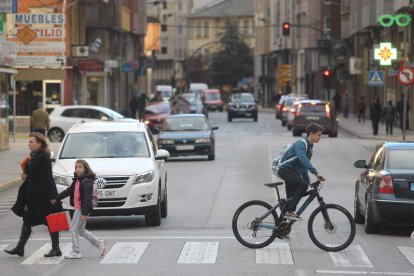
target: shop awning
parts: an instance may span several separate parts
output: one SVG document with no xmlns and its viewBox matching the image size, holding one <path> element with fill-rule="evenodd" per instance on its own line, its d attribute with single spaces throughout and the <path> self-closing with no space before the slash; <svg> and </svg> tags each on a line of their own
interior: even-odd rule
<svg viewBox="0 0 414 276">
<path fill-rule="evenodd" d="M 16 74 L 18 73 L 18 71 L 12 68 L 10 68 L 0 67 L 0 73 Z"/>
</svg>

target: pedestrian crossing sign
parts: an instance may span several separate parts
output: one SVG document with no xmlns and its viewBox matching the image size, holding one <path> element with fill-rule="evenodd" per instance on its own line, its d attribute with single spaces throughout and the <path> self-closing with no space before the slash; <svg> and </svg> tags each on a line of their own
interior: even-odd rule
<svg viewBox="0 0 414 276">
<path fill-rule="evenodd" d="M 368 85 L 371 86 L 383 86 L 384 84 L 384 73 L 383 71 L 379 71 L 373 70 L 375 71 L 369 71 L 369 78 Z"/>
</svg>

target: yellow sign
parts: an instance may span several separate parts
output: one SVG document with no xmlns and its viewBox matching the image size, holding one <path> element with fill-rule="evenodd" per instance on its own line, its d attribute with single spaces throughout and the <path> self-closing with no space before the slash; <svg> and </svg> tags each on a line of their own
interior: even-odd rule
<svg viewBox="0 0 414 276">
<path fill-rule="evenodd" d="M 36 32 L 35 32 L 29 28 L 31 27 L 26 26 L 19 30 L 17 34 L 17 38 L 21 41 L 26 45 L 33 41 L 37 36 Z"/>
</svg>

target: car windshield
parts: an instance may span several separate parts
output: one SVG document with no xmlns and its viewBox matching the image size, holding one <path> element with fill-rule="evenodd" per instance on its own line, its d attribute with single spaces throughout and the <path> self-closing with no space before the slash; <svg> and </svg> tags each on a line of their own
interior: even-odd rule
<svg viewBox="0 0 414 276">
<path fill-rule="evenodd" d="M 167 118 L 162 127 L 163 132 L 164 131 L 204 131 L 208 129 L 208 125 L 204 117 L 198 116 L 196 117 L 173 117 Z"/>
<path fill-rule="evenodd" d="M 145 114 L 166 114 L 170 113 L 170 106 L 168 102 L 157 102 L 147 105 L 144 111 Z"/>
<path fill-rule="evenodd" d="M 121 119 L 125 118 L 124 116 L 110 109 L 106 108 L 103 107 L 103 112 L 107 114 L 112 118 L 115 119 Z"/>
<path fill-rule="evenodd" d="M 71 159 L 94 158 L 120 158 L 143 157 L 150 157 L 147 141 L 143 132 L 96 132 L 92 133 L 69 133 L 67 138 L 61 150 L 60 159 Z"/>
<path fill-rule="evenodd" d="M 320 113 L 324 113 L 326 112 L 325 105 L 318 104 L 316 105 L 306 104 L 301 107 L 301 112 L 305 112 Z"/>
<path fill-rule="evenodd" d="M 220 100 L 220 94 L 216 93 L 206 93 L 206 100 Z"/>
<path fill-rule="evenodd" d="M 171 97 L 172 93 L 172 91 L 168 90 L 160 90 L 161 93 L 163 97 Z"/>
<path fill-rule="evenodd" d="M 252 94 L 233 94 L 231 97 L 231 101 L 234 102 L 253 101 L 254 101 L 254 98 Z"/>
<path fill-rule="evenodd" d="M 391 169 L 399 169 L 414 170 L 414 165 L 413 161 L 414 149 L 396 149 L 392 150 L 389 150 L 388 159 L 388 168 Z"/>
</svg>

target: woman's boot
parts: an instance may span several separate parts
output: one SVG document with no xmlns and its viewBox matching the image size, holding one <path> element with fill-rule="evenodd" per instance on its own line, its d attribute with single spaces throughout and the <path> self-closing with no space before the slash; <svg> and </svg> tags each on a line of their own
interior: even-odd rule
<svg viewBox="0 0 414 276">
<path fill-rule="evenodd" d="M 20 237 L 16 247 L 10 250 L 5 250 L 5 252 L 11 255 L 17 255 L 21 257 L 25 256 L 24 255 L 24 248 L 26 243 L 29 238 L 31 233 L 31 228 L 28 226 L 24 226 L 23 224 Z"/>
<path fill-rule="evenodd" d="M 59 232 L 54 232 L 56 233 L 50 233 L 51 238 L 52 242 L 52 248 L 48 253 L 44 254 L 44 257 L 49 257 L 62 256 L 62 253 L 59 246 Z"/>
</svg>

